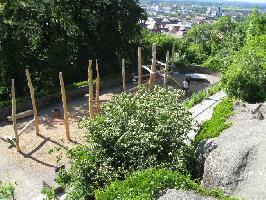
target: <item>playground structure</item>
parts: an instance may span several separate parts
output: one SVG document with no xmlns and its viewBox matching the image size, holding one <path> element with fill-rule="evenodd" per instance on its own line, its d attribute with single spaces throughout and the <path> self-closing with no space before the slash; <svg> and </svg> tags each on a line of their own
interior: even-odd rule
<svg viewBox="0 0 266 200">
<path fill-rule="evenodd" d="M 141 47 L 138 47 L 138 76 L 135 78 L 138 78 L 138 85 L 145 84 L 141 78 L 146 75 L 142 75 L 142 69 L 148 70 L 149 74 L 149 78 L 148 87 L 152 90 L 156 83 L 156 78 L 158 74 L 160 76 L 164 78 L 163 85 L 166 89 L 168 84 L 169 79 L 175 79 L 169 75 L 170 54 L 168 50 L 166 54 L 166 59 L 165 63 L 156 60 L 156 44 L 153 44 L 152 49 L 152 62 L 150 67 L 142 64 L 142 56 Z M 29 71 L 27 68 L 25 72 L 31 97 L 32 105 L 32 111 L 27 111 L 25 116 L 29 116 L 33 113 L 34 118 L 23 127 L 21 131 L 18 132 L 17 125 L 17 119 L 19 115 L 16 112 L 15 79 L 12 79 L 12 114 L 11 118 L 15 135 L 15 140 L 16 148 L 17 152 L 20 152 L 20 142 L 19 138 L 24 131 L 33 123 L 35 128 L 36 136 L 40 136 L 38 113 L 35 97 L 34 89 Z M 89 117 L 93 118 L 95 114 L 94 107 L 94 93 L 93 95 L 94 84 L 96 88 L 96 112 L 99 113 L 100 111 L 100 78 L 98 61 L 96 59 L 96 73 L 97 75 L 95 80 L 93 80 L 93 61 L 89 59 L 88 70 L 88 85 L 89 89 L 88 108 Z M 61 94 L 63 107 L 65 132 L 67 140 L 71 142 L 71 135 L 69 125 L 69 116 L 68 112 L 67 99 L 65 90 L 65 86 L 62 72 L 59 73 L 59 78 L 61 89 Z M 130 92 L 131 90 L 127 90 L 126 83 L 126 72 L 125 59 L 122 59 L 122 74 L 123 92 Z M 158 64 L 165 67 L 162 71 L 156 69 Z M 174 50 L 174 46 L 173 44 L 172 55 L 172 60 L 173 62 Z"/>
</svg>

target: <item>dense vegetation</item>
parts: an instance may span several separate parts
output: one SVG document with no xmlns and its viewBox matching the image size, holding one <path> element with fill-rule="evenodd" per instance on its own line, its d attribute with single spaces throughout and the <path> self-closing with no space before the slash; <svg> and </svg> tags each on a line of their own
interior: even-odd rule
<svg viewBox="0 0 266 200">
<path fill-rule="evenodd" d="M 231 123 L 227 121 L 229 117 L 233 114 L 233 107 L 235 100 L 230 98 L 227 98 L 223 100 L 214 108 L 214 111 L 211 119 L 203 123 L 194 140 L 195 140 L 196 145 L 197 144 L 203 140 L 207 139 L 212 138 L 218 137 L 223 130 L 229 128 L 231 125 Z"/>
<path fill-rule="evenodd" d="M 95 190 L 108 184 L 113 180 L 118 179 L 123 179 L 129 174 L 136 170 L 146 169 L 150 167 L 161 167 L 174 170 L 185 171 L 186 161 L 185 157 L 188 149 L 186 144 L 188 131 L 191 129 L 191 117 L 188 111 L 178 102 L 181 92 L 173 89 L 166 90 L 156 86 L 153 91 L 141 86 L 138 91 L 133 95 L 124 93 L 115 97 L 113 100 L 105 104 L 102 109 L 102 113 L 91 119 L 83 119 L 81 126 L 86 127 L 89 145 L 77 147 L 70 151 L 70 156 L 72 163 L 70 170 L 66 171 L 62 171 L 58 181 L 65 187 L 68 192 L 70 199 L 85 199 L 93 197 Z"/>
<path fill-rule="evenodd" d="M 15 190 L 14 186 L 10 183 L 4 184 L 0 179 L 0 199 L 3 200 L 11 200 L 15 199 Z"/>
<path fill-rule="evenodd" d="M 140 34 L 140 27 L 137 22 L 144 17 L 143 11 L 138 4 L 138 0 L 130 0 L 114 1 L 106 0 L 70 1 L 63 1 L 55 0 L 41 1 L 29 0 L 25 1 L 17 0 L 5 0 L 0 3 L 0 98 L 7 99 L 10 89 L 10 84 L 13 77 L 16 81 L 16 88 L 19 95 L 23 95 L 28 92 L 24 75 L 25 67 L 28 66 L 33 77 L 35 87 L 38 93 L 45 94 L 49 89 L 59 85 L 58 72 L 63 71 L 66 84 L 79 81 L 83 81 L 87 79 L 87 70 L 88 60 L 98 58 L 101 68 L 101 75 L 106 76 L 117 73 L 120 66 L 120 59 L 125 58 L 129 61 L 132 57 L 132 53 L 136 39 Z"/>
<path fill-rule="evenodd" d="M 200 194 L 204 196 L 211 196 L 216 198 L 221 199 L 233 200 L 235 198 L 231 198 L 224 195 L 219 191 L 210 191 L 202 187 L 198 184 L 191 180 L 191 178 L 180 173 L 169 170 L 161 169 L 156 169 L 152 168 L 144 171 L 137 172 L 130 176 L 124 181 L 117 181 L 113 182 L 110 186 L 105 189 L 100 190 L 96 192 L 96 200 L 111 200 L 116 199 L 131 200 L 129 199 L 148 200 L 155 199 L 164 191 L 168 188 L 174 188 L 176 189 L 193 191 Z"/>
</svg>

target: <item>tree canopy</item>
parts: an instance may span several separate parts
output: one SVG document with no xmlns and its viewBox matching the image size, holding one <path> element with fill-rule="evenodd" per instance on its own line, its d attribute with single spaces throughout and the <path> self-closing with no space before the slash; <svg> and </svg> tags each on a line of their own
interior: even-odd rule
<svg viewBox="0 0 266 200">
<path fill-rule="evenodd" d="M 24 70 L 27 65 L 33 75 L 37 91 L 43 93 L 49 88 L 53 87 L 58 84 L 58 72 L 63 71 L 67 83 L 86 79 L 88 59 L 99 59 L 102 75 L 109 75 L 118 72 L 121 58 L 130 58 L 130 50 L 136 38 L 140 32 L 139 20 L 144 17 L 142 8 L 138 4 L 138 0 L 81 0 L 77 1 L 73 0 L 28 0 L 24 1 L 18 0 L 7 0 L 1 4 L 0 17 L 0 61 L 1 75 L 0 84 L 2 88 L 9 88 L 12 77 L 19 83 L 18 90 L 20 94 L 24 92 L 25 83 Z"/>
</svg>

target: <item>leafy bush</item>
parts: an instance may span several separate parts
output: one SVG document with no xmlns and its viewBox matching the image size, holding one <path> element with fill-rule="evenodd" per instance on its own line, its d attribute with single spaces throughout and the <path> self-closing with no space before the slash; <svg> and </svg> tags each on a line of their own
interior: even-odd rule
<svg viewBox="0 0 266 200">
<path fill-rule="evenodd" d="M 137 172 L 130 176 L 124 181 L 116 181 L 106 188 L 96 192 L 96 199 L 103 200 L 111 200 L 116 199 L 131 200 L 135 199 L 148 200 L 154 199 L 162 192 L 169 188 L 172 188 L 184 190 L 192 190 L 205 196 L 211 196 L 216 197 L 220 199 L 235 199 L 233 198 L 227 197 L 218 191 L 209 191 L 205 189 L 198 184 L 191 180 L 189 176 L 186 176 L 180 173 L 169 170 L 161 169 L 156 169 L 153 168 Z"/>
<path fill-rule="evenodd" d="M 234 100 L 235 99 L 227 98 L 223 100 L 214 108 L 214 111 L 211 119 L 203 123 L 202 127 L 201 128 L 195 137 L 195 143 L 197 144 L 203 140 L 205 139 L 218 137 L 223 130 L 229 128 L 231 125 L 231 123 L 227 122 L 227 119 L 233 114 L 233 110 Z"/>
<path fill-rule="evenodd" d="M 0 199 L 3 200 L 11 200 L 15 199 L 15 190 L 14 186 L 10 183 L 9 183 L 5 185 L 1 182 L 3 181 L 0 181 Z"/>
<path fill-rule="evenodd" d="M 266 53 L 265 55 L 266 47 L 266 35 L 264 36 L 258 37 L 247 44 L 237 56 L 236 60 L 230 67 L 223 80 L 226 86 L 227 92 L 230 95 L 241 99 L 245 101 L 253 103 L 258 102 L 262 102 L 266 100 Z"/>
<path fill-rule="evenodd" d="M 81 123 L 88 131 L 88 139 L 92 146 L 81 146 L 70 151 L 70 158 L 72 162 L 70 170 L 66 172 L 62 172 L 58 180 L 68 190 L 70 199 L 85 199 L 93 196 L 94 190 L 107 184 L 112 180 L 117 179 L 123 179 L 125 175 L 133 171 L 153 167 L 164 167 L 174 169 L 181 169 L 184 164 L 184 155 L 187 147 L 185 142 L 188 132 L 191 128 L 191 118 L 190 114 L 178 101 L 182 92 L 171 89 L 167 90 L 157 87 L 152 91 L 141 86 L 135 95 L 123 93 L 104 105 L 102 109 L 103 114 L 95 116 L 93 119 L 84 119 Z"/>
</svg>

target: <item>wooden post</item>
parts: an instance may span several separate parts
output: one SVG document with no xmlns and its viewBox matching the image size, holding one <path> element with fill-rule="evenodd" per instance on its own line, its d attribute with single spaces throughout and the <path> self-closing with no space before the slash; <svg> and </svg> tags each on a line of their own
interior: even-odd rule
<svg viewBox="0 0 266 200">
<path fill-rule="evenodd" d="M 62 72 L 60 72 L 59 75 L 60 82 L 61 88 L 62 99 L 64 112 L 64 120 L 66 131 L 66 136 L 68 140 L 72 139 L 70 137 L 69 125 L 68 116 L 68 111 L 66 99 L 65 89 L 64 82 L 62 74 Z"/>
<path fill-rule="evenodd" d="M 141 85 L 142 83 L 142 57 L 141 52 L 142 54 L 141 49 L 141 47 L 138 47 L 138 84 Z"/>
<path fill-rule="evenodd" d="M 99 114 L 100 110 L 100 98 L 99 100 L 100 92 L 100 79 L 99 70 L 99 66 L 97 60 L 96 61 L 96 70 L 97 74 L 96 83 L 96 95 L 97 107 L 97 111 Z"/>
<path fill-rule="evenodd" d="M 16 139 L 16 146 L 17 152 L 20 152 L 19 140 L 19 136 L 17 131 L 16 122 L 16 105 L 15 90 L 15 86 L 14 79 L 12 79 L 12 86 L 11 90 L 12 100 L 12 117 L 13 127 Z"/>
<path fill-rule="evenodd" d="M 26 75 L 28 83 L 28 86 L 30 90 L 30 92 L 32 103 L 33 110 L 34 116 L 34 123 L 37 137 L 38 135 L 39 137 L 39 126 L 38 113 L 36 105 L 35 96 L 34 89 L 32 83 L 32 82 L 29 71 L 30 70 L 26 69 Z"/>
<path fill-rule="evenodd" d="M 173 42 L 172 51 L 172 59 L 171 57 L 172 61 L 171 64 L 173 65 L 174 64 L 175 52 L 175 44 Z"/>
<path fill-rule="evenodd" d="M 169 62 L 169 51 L 167 51 L 166 58 L 165 72 L 164 75 L 164 88 L 167 89 L 168 80 L 169 72 L 168 74 Z"/>
<path fill-rule="evenodd" d="M 156 55 L 156 44 L 154 43 L 152 47 L 152 64 L 151 68 L 150 81 L 150 89 L 153 89 L 156 81 L 156 66 L 157 62 Z"/>
<path fill-rule="evenodd" d="M 122 73 L 123 87 L 124 93 L 126 90 L 126 83 L 125 70 L 125 59 L 122 59 Z"/>
<path fill-rule="evenodd" d="M 88 78 L 89 92 L 89 114 L 91 118 L 94 116 L 94 107 L 93 103 L 94 105 L 93 98 L 93 82 L 92 78 L 93 80 L 92 65 L 92 60 L 89 60 L 88 74 Z"/>
</svg>

